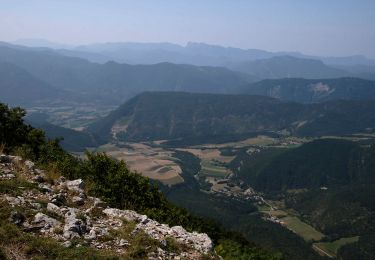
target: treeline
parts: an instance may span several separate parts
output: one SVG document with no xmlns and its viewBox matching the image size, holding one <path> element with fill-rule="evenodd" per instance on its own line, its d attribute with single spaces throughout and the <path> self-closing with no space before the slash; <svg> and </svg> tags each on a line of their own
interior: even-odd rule
<svg viewBox="0 0 375 260">
<path fill-rule="evenodd" d="M 47 168 L 54 167 L 59 173 L 68 178 L 83 178 L 87 184 L 89 194 L 100 197 L 113 207 L 133 209 L 142 214 L 146 214 L 157 221 L 171 225 L 180 225 L 191 231 L 205 232 L 213 239 L 218 252 L 226 259 L 281 259 L 280 254 L 272 254 L 249 242 L 240 235 L 226 230 L 216 222 L 212 220 L 195 216 L 169 202 L 163 194 L 146 178 L 130 170 L 124 162 L 115 160 L 102 153 L 86 153 L 87 159 L 77 158 L 64 151 L 59 144 L 59 140 L 47 140 L 43 131 L 31 127 L 22 122 L 26 112 L 20 108 L 10 108 L 4 104 L 0 104 L 0 141 L 4 152 L 17 154 L 36 162 L 40 168 Z"/>
</svg>

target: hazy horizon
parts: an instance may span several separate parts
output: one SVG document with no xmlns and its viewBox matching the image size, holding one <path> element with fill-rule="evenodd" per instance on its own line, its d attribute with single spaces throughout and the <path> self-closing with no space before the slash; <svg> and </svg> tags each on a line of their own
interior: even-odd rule
<svg viewBox="0 0 375 260">
<path fill-rule="evenodd" d="M 276 52 L 300 52 L 308 55 L 325 56 L 342 56 L 363 55 L 369 58 L 375 58 L 375 29 L 375 1 L 365 0 L 360 2 L 349 0 L 335 0 L 327 1 L 319 0 L 311 2 L 294 0 L 276 1 L 269 0 L 261 1 L 239 1 L 215 0 L 198 1 L 144 0 L 140 1 L 128 0 L 121 1 L 117 0 L 100 1 L 96 0 L 68 0 L 64 1 L 50 0 L 17 1 L 5 0 L 0 5 L 0 41 L 13 42 L 22 39 L 43 39 L 53 42 L 71 45 L 80 45 L 109 42 L 143 42 L 147 43 L 166 42 L 184 45 L 188 42 L 195 42 L 246 49 L 258 49 Z"/>
</svg>

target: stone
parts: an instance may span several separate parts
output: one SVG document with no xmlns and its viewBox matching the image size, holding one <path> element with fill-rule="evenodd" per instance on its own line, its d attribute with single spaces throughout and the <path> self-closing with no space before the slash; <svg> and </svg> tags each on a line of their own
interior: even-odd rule
<svg viewBox="0 0 375 260">
<path fill-rule="evenodd" d="M 40 175 L 35 175 L 37 176 L 33 177 L 33 181 L 40 183 L 41 183 L 45 182 L 44 178 Z"/>
<path fill-rule="evenodd" d="M 10 221 L 15 224 L 18 225 L 22 225 L 25 220 L 26 220 L 25 216 L 21 213 L 17 211 L 12 211 L 10 217 L 9 216 L 9 221 Z"/>
<path fill-rule="evenodd" d="M 51 199 L 51 202 L 58 206 L 61 206 L 65 204 L 66 200 L 66 198 L 64 194 L 60 193 L 53 195 Z"/>
<path fill-rule="evenodd" d="M 0 163 L 11 163 L 11 158 L 8 156 L 4 154 L 1 154 L 0 157 Z"/>
<path fill-rule="evenodd" d="M 66 178 L 62 176 L 61 176 L 57 179 L 56 183 L 58 184 L 62 184 L 66 182 Z"/>
<path fill-rule="evenodd" d="M 34 169 L 34 172 L 39 175 L 43 176 L 44 175 L 44 171 L 39 169 Z"/>
<path fill-rule="evenodd" d="M 77 215 L 80 211 L 74 208 L 69 208 L 68 212 L 65 213 L 64 238 L 71 239 L 77 237 L 79 238 L 80 236 L 88 231 L 87 228 L 86 223 L 81 219 L 77 219 Z"/>
<path fill-rule="evenodd" d="M 50 228 L 57 226 L 61 224 L 61 222 L 42 213 L 38 213 L 34 216 L 34 220 L 33 223 L 38 224 L 43 224 L 45 229 Z"/>
<path fill-rule="evenodd" d="M 33 207 L 32 208 L 39 210 L 42 209 L 42 205 L 40 203 L 36 203 L 34 202 L 29 204 Z"/>
<path fill-rule="evenodd" d="M 107 204 L 98 198 L 93 198 L 94 200 L 93 207 L 98 208 L 104 208 L 108 205 Z"/>
<path fill-rule="evenodd" d="M 9 154 L 8 158 L 10 158 L 13 163 L 18 163 L 22 161 L 22 157 L 18 156 L 10 156 Z"/>
<path fill-rule="evenodd" d="M 71 247 L 72 246 L 72 242 L 70 241 L 66 241 L 62 243 L 63 246 L 67 248 Z"/>
<path fill-rule="evenodd" d="M 183 227 L 179 226 L 175 226 L 171 228 L 167 225 L 158 223 L 158 222 L 148 218 L 146 215 L 142 215 L 130 210 L 121 210 L 113 208 L 108 208 L 102 211 L 110 217 L 115 218 L 125 219 L 128 221 L 134 221 L 138 222 L 134 231 L 132 232 L 137 232 L 137 230 L 142 230 L 151 237 L 160 241 L 164 241 L 167 236 L 171 236 L 181 243 L 190 244 L 194 248 L 202 253 L 206 253 L 212 250 L 213 246 L 212 240 L 208 236 L 207 234 L 201 233 L 192 232 L 192 233 L 186 231 Z"/>
<path fill-rule="evenodd" d="M 76 196 L 75 195 L 72 199 L 72 202 L 78 206 L 84 205 L 85 201 L 83 198 Z"/>
<path fill-rule="evenodd" d="M 4 168 L 6 169 L 2 168 L 4 169 L 1 169 L 1 172 L 4 174 L 11 174 L 12 172 L 12 170 L 10 169 Z"/>
<path fill-rule="evenodd" d="M 114 208 L 108 208 L 104 210 L 103 209 L 103 213 L 113 218 L 123 218 L 127 220 L 128 221 L 136 221 L 140 220 L 142 215 L 130 210 L 121 210 Z"/>
<path fill-rule="evenodd" d="M 9 204 L 14 207 L 14 206 L 18 206 L 23 204 L 25 203 L 24 198 L 19 196 L 20 197 L 5 196 L 7 197 L 5 197 Z"/>
<path fill-rule="evenodd" d="M 0 175 L 0 178 L 3 179 L 9 179 L 7 180 L 12 179 L 16 178 L 15 174 L 2 174 L 4 175 Z"/>
<path fill-rule="evenodd" d="M 44 192 L 48 193 L 52 193 L 53 191 L 50 187 L 42 183 L 41 183 L 38 185 L 39 189 L 40 189 Z"/>
<path fill-rule="evenodd" d="M 60 216 L 64 216 L 64 214 L 60 208 L 56 205 L 52 203 L 48 203 L 47 206 L 47 211 L 54 213 Z"/>
<path fill-rule="evenodd" d="M 77 180 L 68 181 L 67 180 L 66 185 L 68 189 L 68 190 L 80 192 L 84 191 L 83 190 L 85 185 L 82 179 L 75 179 Z"/>
<path fill-rule="evenodd" d="M 130 245 L 128 241 L 124 239 L 120 239 L 118 242 L 118 246 L 122 247 L 127 246 L 129 246 Z"/>
<path fill-rule="evenodd" d="M 24 164 L 31 172 L 33 170 L 35 165 L 32 161 L 28 160 L 27 159 L 24 163 Z"/>
</svg>

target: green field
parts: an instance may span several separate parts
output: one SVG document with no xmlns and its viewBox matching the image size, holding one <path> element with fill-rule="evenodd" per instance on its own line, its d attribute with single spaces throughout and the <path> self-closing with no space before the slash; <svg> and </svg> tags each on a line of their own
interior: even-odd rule
<svg viewBox="0 0 375 260">
<path fill-rule="evenodd" d="M 327 253 L 332 256 L 336 256 L 337 252 L 338 252 L 339 248 L 347 244 L 353 243 L 358 241 L 359 237 L 357 235 L 356 237 L 342 238 L 332 242 L 328 242 L 316 243 L 315 242 L 314 247 L 318 248 L 323 251 Z"/>
<path fill-rule="evenodd" d="M 287 228 L 291 230 L 300 236 L 306 241 L 317 241 L 321 240 L 324 236 L 325 235 L 321 233 L 309 225 L 303 222 L 298 218 L 293 216 L 289 216 L 281 219 L 285 224 Z"/>
<path fill-rule="evenodd" d="M 225 178 L 228 173 L 228 171 L 225 167 L 217 165 L 216 163 L 211 160 L 202 160 L 201 164 L 202 170 L 201 168 L 200 174 L 207 176 L 222 178 Z"/>
</svg>

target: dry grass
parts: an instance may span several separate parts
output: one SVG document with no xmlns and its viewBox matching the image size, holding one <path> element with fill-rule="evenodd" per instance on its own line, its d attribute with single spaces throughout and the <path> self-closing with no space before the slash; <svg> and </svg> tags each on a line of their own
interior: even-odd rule
<svg viewBox="0 0 375 260">
<path fill-rule="evenodd" d="M 23 175 L 28 175 L 28 169 L 24 163 L 24 161 L 15 160 L 14 162 L 13 160 L 13 164 L 16 174 L 17 172 L 17 177 L 19 177 Z"/>
<path fill-rule="evenodd" d="M 59 172 L 58 167 L 56 163 L 50 163 L 45 172 L 45 177 L 44 177 L 47 183 L 54 184 L 61 176 L 61 174 Z"/>
<path fill-rule="evenodd" d="M 5 255 L 6 259 L 13 260 L 26 260 L 27 258 L 24 252 L 25 252 L 25 248 L 24 245 L 17 243 L 12 243 L 14 244 L 9 244 L 0 246 L 1 247 L 3 252 Z"/>
<path fill-rule="evenodd" d="M 5 143 L 1 143 L 0 146 L 0 154 L 3 154 L 5 150 L 6 146 Z"/>
</svg>

